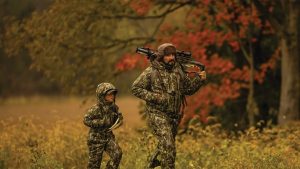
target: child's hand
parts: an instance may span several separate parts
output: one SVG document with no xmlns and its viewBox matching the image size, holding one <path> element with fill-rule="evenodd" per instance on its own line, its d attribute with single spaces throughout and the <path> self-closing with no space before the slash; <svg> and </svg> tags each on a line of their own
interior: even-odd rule
<svg viewBox="0 0 300 169">
<path fill-rule="evenodd" d="M 121 121 L 123 120 L 123 116 L 121 112 L 118 112 L 118 116 Z"/>
</svg>

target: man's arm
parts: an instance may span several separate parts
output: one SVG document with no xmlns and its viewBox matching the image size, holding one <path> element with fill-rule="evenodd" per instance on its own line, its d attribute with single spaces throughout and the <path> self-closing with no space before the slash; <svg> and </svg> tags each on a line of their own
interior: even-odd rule
<svg viewBox="0 0 300 169">
<path fill-rule="evenodd" d="M 185 75 L 183 83 L 183 91 L 184 95 L 192 95 L 199 90 L 199 88 L 203 85 L 205 80 L 206 80 L 206 74 L 204 71 L 199 74 L 195 74 L 197 75 L 193 78 L 191 78 L 186 75 Z"/>
<path fill-rule="evenodd" d="M 150 102 L 160 104 L 167 100 L 165 96 L 159 93 L 152 92 L 151 89 L 151 67 L 148 67 L 133 83 L 131 88 L 132 94 L 141 99 L 145 100 L 146 102 Z"/>
</svg>

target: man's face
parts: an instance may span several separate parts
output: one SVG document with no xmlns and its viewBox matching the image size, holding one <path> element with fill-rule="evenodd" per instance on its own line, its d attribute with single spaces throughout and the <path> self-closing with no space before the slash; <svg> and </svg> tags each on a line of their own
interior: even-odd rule
<svg viewBox="0 0 300 169">
<path fill-rule="evenodd" d="M 115 93 L 113 92 L 106 94 L 104 98 L 106 102 L 107 101 L 109 103 L 113 103 L 115 100 Z"/>
<path fill-rule="evenodd" d="M 173 54 L 168 54 L 170 55 L 165 55 L 163 58 L 163 62 L 166 64 L 173 66 L 175 63 L 175 55 Z"/>
</svg>

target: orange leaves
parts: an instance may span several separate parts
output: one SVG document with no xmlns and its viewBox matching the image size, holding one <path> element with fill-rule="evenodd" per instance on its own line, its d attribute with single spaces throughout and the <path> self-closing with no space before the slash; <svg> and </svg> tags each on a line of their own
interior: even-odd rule
<svg viewBox="0 0 300 169">
<path fill-rule="evenodd" d="M 211 2 L 211 0 L 204 0 L 201 2 L 205 5 L 209 5 Z"/>
<path fill-rule="evenodd" d="M 207 86 L 202 87 L 201 92 L 196 93 L 196 94 L 191 97 L 188 98 L 188 105 L 186 111 L 185 111 L 188 117 L 193 117 L 193 115 L 198 114 L 201 121 L 205 123 L 206 122 L 206 118 L 210 111 L 212 107 L 217 106 L 224 106 L 225 102 L 230 99 L 235 99 L 240 96 L 240 90 L 243 86 L 238 82 L 231 79 L 227 77 L 223 77 L 220 84 L 211 83 L 206 85 Z"/>
<path fill-rule="evenodd" d="M 224 74 L 230 71 L 231 71 L 234 67 L 233 63 L 229 60 L 228 60 L 221 58 L 216 54 L 212 56 L 210 60 L 206 63 L 207 67 L 207 69 L 208 73 L 213 74 Z"/>
<path fill-rule="evenodd" d="M 262 64 L 261 63 L 260 69 L 257 73 L 256 71 L 255 77 L 255 81 L 256 79 L 260 84 L 264 82 L 263 81 L 265 77 L 267 70 L 274 70 L 276 66 L 277 61 L 280 59 L 280 48 L 277 48 L 277 49 L 272 56 L 268 61 Z"/>
<path fill-rule="evenodd" d="M 217 25 L 218 24 L 222 24 L 224 22 L 229 22 L 235 18 L 233 17 L 235 17 L 233 13 L 228 13 L 227 9 L 226 11 L 224 11 L 217 13 L 215 17 Z"/>
<path fill-rule="evenodd" d="M 143 15 L 147 14 L 150 9 L 151 9 L 152 5 L 152 4 L 150 0 L 133 0 L 130 2 L 130 6 L 137 14 L 138 15 L 142 16 Z"/>
<path fill-rule="evenodd" d="M 117 70 L 120 71 L 124 71 L 131 70 L 137 67 L 145 68 L 147 65 L 148 59 L 147 61 L 146 57 L 141 57 L 141 56 L 136 54 L 134 55 L 129 54 L 125 54 L 119 62 L 115 65 Z"/>
<path fill-rule="evenodd" d="M 236 41 L 233 41 L 229 42 L 229 44 L 232 48 L 233 51 L 236 52 L 240 50 L 240 46 L 238 42 Z"/>
<path fill-rule="evenodd" d="M 249 1 L 243 1 L 230 0 L 218 1 L 204 0 L 196 4 L 187 16 L 181 28 L 172 23 L 165 23 L 160 28 L 160 32 L 157 36 L 157 45 L 167 42 L 171 42 L 180 50 L 190 51 L 195 59 L 206 65 L 209 83 L 205 86 L 201 88 L 199 92 L 188 99 L 189 105 L 186 111 L 188 117 L 193 118 L 195 113 L 203 122 L 213 106 L 223 106 L 226 101 L 238 98 L 242 88 L 248 88 L 250 79 L 250 70 L 247 64 L 246 59 L 242 53 L 241 46 L 248 52 L 249 46 L 253 46 L 248 43 L 255 43 L 262 37 L 261 33 L 273 34 L 273 30 L 268 21 L 263 21 L 255 6 Z M 147 65 L 145 57 L 125 55 L 121 62 L 116 66 L 120 70 L 126 70 Z M 255 80 L 262 84 L 268 69 L 274 69 L 279 55 L 277 51 L 271 59 L 260 66 L 259 70 L 255 74 Z M 152 4 L 146 0 L 139 1 L 134 0 L 132 6 L 139 15 L 145 15 Z M 259 67 L 259 63 L 255 63 L 255 67 Z M 238 65 L 235 63 L 243 64 L 245 65 Z"/>
<path fill-rule="evenodd" d="M 237 68 L 230 72 L 229 75 L 231 78 L 231 79 L 235 80 L 240 81 L 248 82 L 250 78 L 249 71 L 249 67 L 245 66 L 244 65 L 242 69 L 239 69 Z"/>
</svg>

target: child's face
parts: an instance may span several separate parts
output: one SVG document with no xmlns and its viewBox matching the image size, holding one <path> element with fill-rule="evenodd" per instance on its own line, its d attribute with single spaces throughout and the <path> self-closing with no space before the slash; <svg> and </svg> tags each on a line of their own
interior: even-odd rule
<svg viewBox="0 0 300 169">
<path fill-rule="evenodd" d="M 104 97 L 107 102 L 112 103 L 115 101 L 115 93 L 113 92 L 106 94 L 105 97 Z"/>
</svg>

